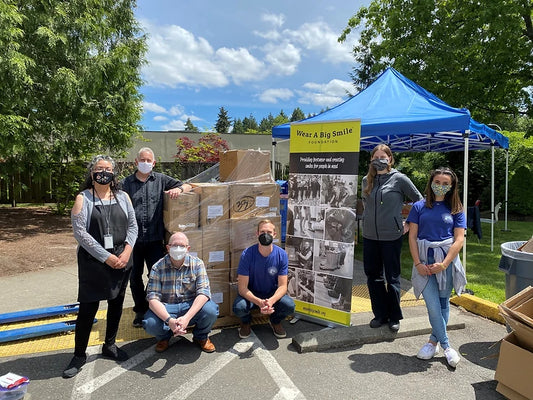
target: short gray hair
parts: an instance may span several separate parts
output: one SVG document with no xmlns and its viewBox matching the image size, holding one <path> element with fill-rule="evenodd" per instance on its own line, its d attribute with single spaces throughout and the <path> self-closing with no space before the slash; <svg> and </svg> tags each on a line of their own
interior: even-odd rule
<svg viewBox="0 0 533 400">
<path fill-rule="evenodd" d="M 151 153 L 153 158 L 155 159 L 155 155 L 152 149 L 148 147 L 144 147 L 140 149 L 137 154 L 137 160 L 140 157 L 141 153 L 146 152 L 147 152 Z"/>
<path fill-rule="evenodd" d="M 88 170 L 91 171 L 98 162 L 102 160 L 111 163 L 113 170 L 115 170 L 116 164 L 113 158 L 107 155 L 105 155 L 99 154 L 101 155 L 96 155 L 91 161 L 88 166 Z"/>
</svg>

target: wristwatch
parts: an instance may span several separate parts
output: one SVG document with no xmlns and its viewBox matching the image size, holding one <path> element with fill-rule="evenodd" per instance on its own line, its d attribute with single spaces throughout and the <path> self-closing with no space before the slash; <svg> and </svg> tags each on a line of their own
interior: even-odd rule
<svg viewBox="0 0 533 400">
<path fill-rule="evenodd" d="M 170 316 L 164 321 L 165 325 L 167 325 L 168 327 L 169 323 L 169 322 L 172 317 Z"/>
</svg>

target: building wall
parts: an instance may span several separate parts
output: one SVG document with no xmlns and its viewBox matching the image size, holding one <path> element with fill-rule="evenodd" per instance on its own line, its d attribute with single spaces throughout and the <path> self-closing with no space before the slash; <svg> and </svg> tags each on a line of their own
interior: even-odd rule
<svg viewBox="0 0 533 400">
<path fill-rule="evenodd" d="M 196 142 L 202 137 L 202 133 L 175 131 L 142 131 L 142 138 L 136 139 L 133 146 L 130 150 L 128 156 L 123 161 L 133 160 L 141 147 L 150 147 L 154 151 L 157 161 L 162 162 L 172 162 L 177 152 L 176 140 L 183 137 L 187 137 Z M 228 144 L 231 149 L 252 149 L 273 151 L 272 138 L 270 135 L 256 134 L 221 134 L 221 136 Z M 283 165 L 288 165 L 289 161 L 289 141 L 285 140 L 277 143 L 274 149 L 273 160 Z"/>
</svg>

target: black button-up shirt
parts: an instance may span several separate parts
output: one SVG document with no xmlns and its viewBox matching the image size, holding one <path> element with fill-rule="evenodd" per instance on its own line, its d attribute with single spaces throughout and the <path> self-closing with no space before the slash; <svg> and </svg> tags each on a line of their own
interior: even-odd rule
<svg viewBox="0 0 533 400">
<path fill-rule="evenodd" d="M 144 242 L 159 241 L 164 239 L 163 208 L 163 192 L 181 186 L 182 182 L 164 174 L 152 171 L 144 183 L 137 178 L 135 173 L 125 178 L 122 182 L 122 188 L 130 196 L 135 211 L 138 228 L 138 235 L 137 242 Z"/>
</svg>

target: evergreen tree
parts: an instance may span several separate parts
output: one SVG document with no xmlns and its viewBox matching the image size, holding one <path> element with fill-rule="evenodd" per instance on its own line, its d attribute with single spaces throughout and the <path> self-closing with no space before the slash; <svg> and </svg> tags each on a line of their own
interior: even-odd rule
<svg viewBox="0 0 533 400">
<path fill-rule="evenodd" d="M 185 124 L 185 131 L 190 132 L 199 132 L 199 130 L 192 122 L 190 118 L 187 118 L 187 120 Z"/>
<path fill-rule="evenodd" d="M 301 121 L 299 120 L 305 119 L 305 115 L 302 110 L 298 107 L 294 109 L 292 114 L 290 118 L 290 122 Z"/>
<path fill-rule="evenodd" d="M 238 119 L 234 119 L 232 133 L 240 134 L 245 133 L 243 121 L 242 120 L 237 118 Z"/>
<path fill-rule="evenodd" d="M 215 131 L 219 133 L 228 133 L 231 124 L 227 111 L 223 108 L 225 107 L 220 107 L 217 121 L 215 125 Z"/>
</svg>

